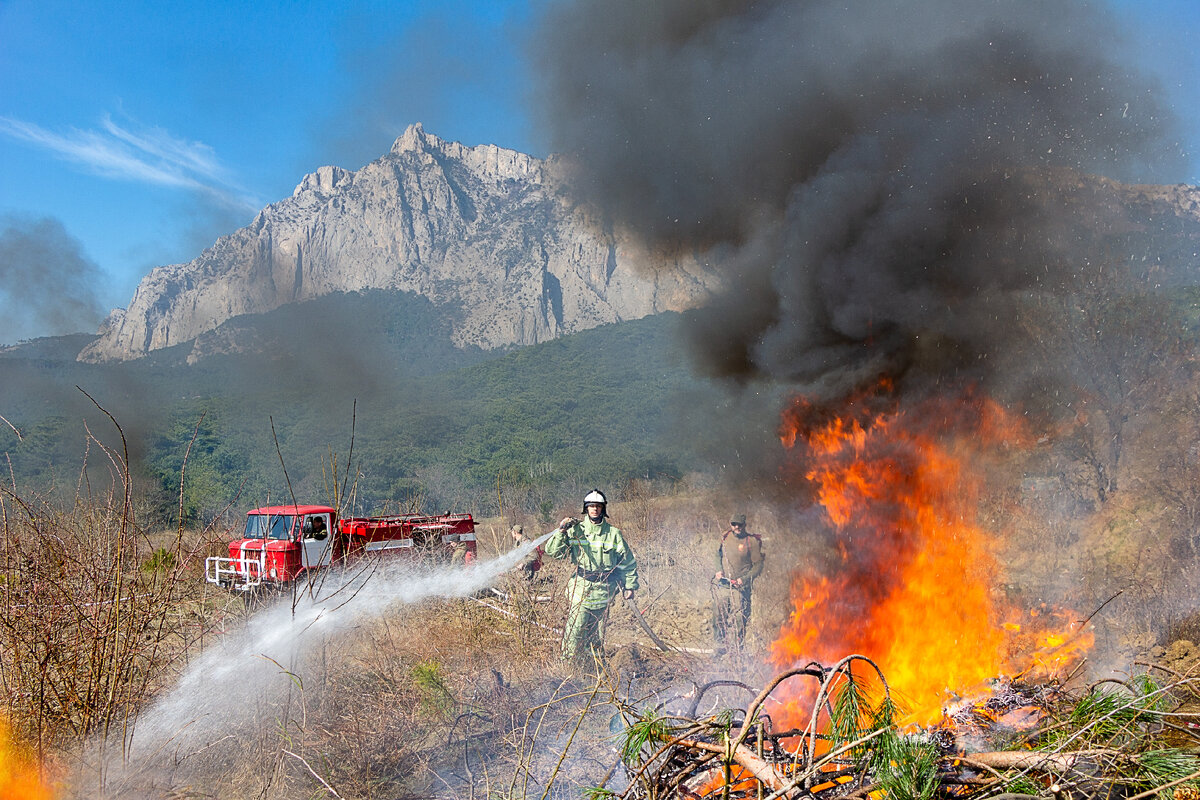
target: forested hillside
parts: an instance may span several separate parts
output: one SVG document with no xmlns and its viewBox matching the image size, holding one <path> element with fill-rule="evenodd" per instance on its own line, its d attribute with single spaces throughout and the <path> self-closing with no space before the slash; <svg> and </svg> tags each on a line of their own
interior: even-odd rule
<svg viewBox="0 0 1200 800">
<path fill-rule="evenodd" d="M 69 356 L 77 341 L 42 340 L 6 353 L 0 364 L 5 375 L 0 440 L 17 485 L 29 491 L 75 492 L 85 456 L 92 469 L 108 468 L 89 435 L 112 447 L 128 447 L 144 495 L 166 520 L 177 513 L 180 475 L 184 474 L 184 510 L 188 517 L 209 518 L 231 503 L 238 508 L 288 497 L 289 487 L 300 501 L 334 500 L 334 469 L 346 501 L 362 509 L 401 507 L 482 509 L 496 505 L 498 484 L 505 500 L 539 510 L 562 487 L 575 481 L 611 484 L 636 476 L 675 478 L 698 466 L 687 436 L 675 435 L 683 396 L 717 391 L 692 377 L 677 336 L 682 317 L 673 313 L 609 326 L 503 354 L 454 349 L 421 298 L 380 292 L 328 298 L 280 311 L 243 326 L 236 335 L 256 345 L 256 353 L 215 355 L 189 366 L 181 353 L 170 352 L 122 365 L 78 365 Z M 359 330 L 331 332 L 311 320 L 357 320 Z M 111 414 L 126 438 L 123 444 L 97 405 Z"/>
</svg>

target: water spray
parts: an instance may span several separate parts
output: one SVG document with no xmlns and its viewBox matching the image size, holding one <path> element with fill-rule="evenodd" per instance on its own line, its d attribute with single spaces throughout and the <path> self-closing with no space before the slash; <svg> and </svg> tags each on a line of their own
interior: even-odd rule
<svg viewBox="0 0 1200 800">
<path fill-rule="evenodd" d="M 329 636 L 349 629 L 367 619 L 378 617 L 399 605 L 408 605 L 432 598 L 468 598 L 487 588 L 553 535 L 553 531 L 490 560 L 457 567 L 434 567 L 406 562 L 373 563 L 367 568 L 330 576 L 293 596 L 285 596 L 253 616 L 242 630 L 230 636 L 222 645 L 209 649 L 191 663 L 176 685 L 138 718 L 126 748 L 126 776 L 158 762 L 182 763 L 256 719 L 262 703 L 276 697 L 301 680 L 286 667 Z"/>
</svg>

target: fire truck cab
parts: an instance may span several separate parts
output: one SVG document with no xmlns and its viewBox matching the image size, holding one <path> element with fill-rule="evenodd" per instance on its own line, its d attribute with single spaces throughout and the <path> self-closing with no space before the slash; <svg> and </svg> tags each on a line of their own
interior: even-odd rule
<svg viewBox="0 0 1200 800">
<path fill-rule="evenodd" d="M 476 555 L 475 523 L 470 514 L 419 515 L 413 514 L 339 519 L 334 507 L 318 505 L 265 506 L 248 512 L 242 537 L 229 543 L 228 557 L 209 557 L 205 563 L 206 581 L 234 590 L 247 591 L 263 585 L 282 587 L 327 568 L 369 557 L 407 558 L 424 563 L 471 563 Z"/>
</svg>

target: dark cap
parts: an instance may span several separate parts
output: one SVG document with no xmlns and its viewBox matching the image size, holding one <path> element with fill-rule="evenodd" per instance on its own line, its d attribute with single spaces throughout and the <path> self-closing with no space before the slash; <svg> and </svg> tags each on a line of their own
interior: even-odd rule
<svg viewBox="0 0 1200 800">
<path fill-rule="evenodd" d="M 737 525 L 746 526 L 746 514 L 736 514 L 731 516 L 730 521 L 731 525 Z"/>
</svg>

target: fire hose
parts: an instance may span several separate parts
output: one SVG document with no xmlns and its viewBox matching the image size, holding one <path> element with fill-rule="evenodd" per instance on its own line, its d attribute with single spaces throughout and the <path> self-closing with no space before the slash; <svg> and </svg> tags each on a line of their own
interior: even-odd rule
<svg viewBox="0 0 1200 800">
<path fill-rule="evenodd" d="M 670 652 L 675 649 L 665 643 L 661 638 L 656 635 L 644 618 L 644 612 L 638 608 L 637 603 L 631 600 L 627 604 L 630 609 L 631 615 L 657 648 L 663 652 Z M 560 630 L 548 627 L 520 615 L 500 608 L 479 598 L 473 598 L 476 602 L 502 614 L 529 622 L 539 627 L 561 634 Z M 509 596 L 494 588 L 490 590 L 500 597 L 507 600 Z M 549 598 L 537 598 L 549 600 Z"/>
<path fill-rule="evenodd" d="M 636 602 L 631 600 L 628 604 L 632 615 L 638 624 L 659 650 L 663 652 L 669 652 L 673 649 L 666 644 L 655 634 L 646 621 L 644 617 L 644 612 L 638 608 Z"/>
</svg>

